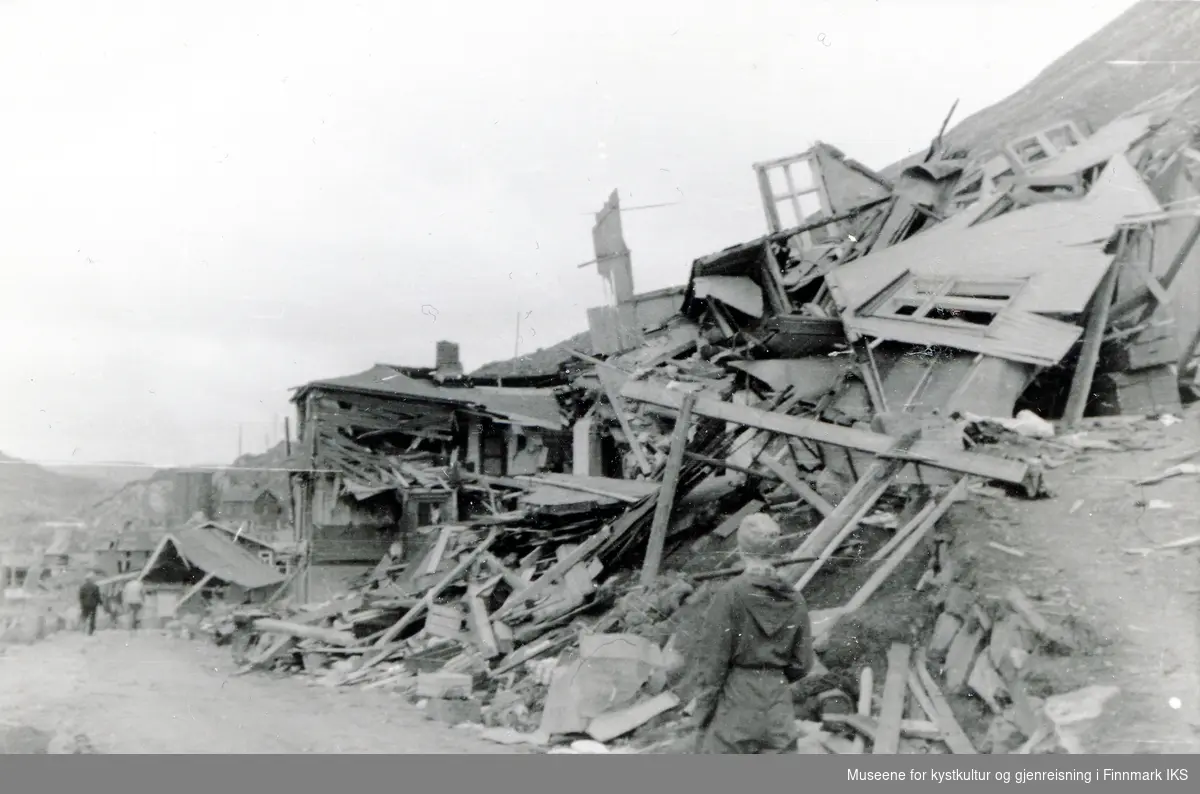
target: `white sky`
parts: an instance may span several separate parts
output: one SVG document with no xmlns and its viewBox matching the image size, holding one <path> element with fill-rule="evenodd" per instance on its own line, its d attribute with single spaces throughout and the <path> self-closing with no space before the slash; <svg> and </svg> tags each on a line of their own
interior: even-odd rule
<svg viewBox="0 0 1200 794">
<path fill-rule="evenodd" d="M 625 225 L 639 291 L 685 282 L 690 260 L 765 231 L 750 163 L 801 151 L 818 138 L 877 168 L 926 145 L 956 97 L 959 119 L 1012 93 L 1062 53 L 1132 5 L 1129 0 L 796 0 L 547 2 L 357 2 L 0 0 L 0 451 L 35 461 L 135 460 L 161 464 L 227 461 L 237 453 L 240 422 L 247 452 L 278 436 L 291 385 L 365 369 L 377 361 L 432 366 L 436 339 L 459 341 L 467 369 L 513 354 L 516 313 L 528 314 L 520 350 L 527 352 L 586 329 L 585 309 L 603 301 L 599 277 L 575 265 L 591 259 L 591 217 L 615 186 L 627 206 L 680 200 L 677 206 L 628 214 Z"/>
</svg>

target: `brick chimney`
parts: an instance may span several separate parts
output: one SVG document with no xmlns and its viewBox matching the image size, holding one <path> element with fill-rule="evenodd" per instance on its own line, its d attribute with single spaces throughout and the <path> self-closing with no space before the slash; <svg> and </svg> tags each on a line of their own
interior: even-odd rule
<svg viewBox="0 0 1200 794">
<path fill-rule="evenodd" d="M 441 379 L 451 379 L 461 377 L 463 373 L 458 344 L 450 341 L 437 341 L 436 346 L 435 362 L 436 378 Z"/>
</svg>

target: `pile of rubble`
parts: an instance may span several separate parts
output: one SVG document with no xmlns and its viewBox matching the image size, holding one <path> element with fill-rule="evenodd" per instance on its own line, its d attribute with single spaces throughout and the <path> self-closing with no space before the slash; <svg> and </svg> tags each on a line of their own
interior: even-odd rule
<svg viewBox="0 0 1200 794">
<path fill-rule="evenodd" d="M 694 262 L 679 315 L 614 353 L 577 354 L 561 397 L 575 420 L 574 472 L 504 477 L 465 471 L 455 460 L 421 486 L 456 489 L 484 509 L 405 540 L 421 547 L 385 557 L 365 581 L 327 604 L 237 610 L 219 622 L 218 639 L 231 642 L 246 671 L 274 667 L 306 671 L 317 684 L 401 691 L 422 702 L 432 718 L 482 725 L 493 739 L 586 752 L 678 749 L 677 723 L 688 711 L 695 626 L 715 585 L 737 572 L 731 537 L 743 516 L 768 510 L 792 538 L 783 572 L 810 603 L 820 664 L 795 693 L 810 750 L 824 752 L 977 752 L 947 699 L 970 691 L 1000 713 L 1019 697 L 1020 643 L 1062 640 L 1051 625 L 1015 594 L 1008 615 L 989 615 L 963 603 L 947 535 L 935 529 L 956 501 L 984 490 L 1017 498 L 1046 497 L 1040 474 L 1088 446 L 1083 436 L 1060 437 L 1047 415 L 1076 426 L 1086 414 L 1165 415 L 1179 411 L 1200 333 L 1200 314 L 1185 298 L 1199 268 L 1200 208 L 1190 169 L 1200 158 L 1171 115 L 1191 93 L 1158 97 L 1088 137 L 1068 122 L 977 157 L 937 150 L 893 183 L 822 143 L 803 155 L 756 165 L 770 233 Z M 871 613 L 884 598 L 910 604 L 911 621 Z M 597 437 L 608 434 L 620 449 L 619 473 L 605 464 Z M 1025 752 L 1046 749 L 1041 725 L 1030 716 Z M 412 477 L 411 460 L 396 460 L 394 479 Z M 798 225 L 782 229 L 780 206 L 796 211 Z M 802 165 L 812 178 L 799 190 L 791 169 Z M 781 169 L 789 188 L 778 196 L 771 175 Z M 990 635 L 994 653 L 979 650 Z"/>
</svg>

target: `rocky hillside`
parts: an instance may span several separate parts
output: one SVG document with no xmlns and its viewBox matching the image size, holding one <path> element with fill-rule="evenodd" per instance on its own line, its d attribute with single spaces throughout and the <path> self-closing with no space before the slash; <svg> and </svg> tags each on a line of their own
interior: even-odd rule
<svg viewBox="0 0 1200 794">
<path fill-rule="evenodd" d="M 58 473 L 37 465 L 0 453 L 0 540 L 4 540 L 47 521 L 62 521 L 80 517 L 92 505 L 104 497 L 109 489 L 97 480 Z"/>
<path fill-rule="evenodd" d="M 147 479 L 128 483 L 87 511 L 83 518 L 98 531 L 115 531 L 128 524 L 133 529 L 147 529 L 164 528 L 172 521 L 175 489 L 170 470 L 155 473 Z M 218 497 L 231 488 L 258 487 L 269 488 L 280 496 L 286 507 L 288 480 L 285 468 L 287 460 L 284 444 L 280 445 L 260 455 L 246 455 L 239 458 L 230 466 L 218 468 L 214 476 L 214 485 Z"/>
<path fill-rule="evenodd" d="M 1036 131 L 1063 119 L 1075 120 L 1084 130 L 1097 128 L 1144 101 L 1167 90 L 1200 85 L 1200 2 L 1163 2 L 1159 0 L 1142 0 L 1089 38 L 1066 52 L 1018 92 L 956 124 L 947 135 L 947 144 L 979 154 L 995 150 L 1019 135 Z M 1184 110 L 1188 121 L 1200 122 L 1200 97 L 1193 97 Z M 904 167 L 923 158 L 924 152 L 883 170 L 886 176 L 894 176 Z"/>
</svg>

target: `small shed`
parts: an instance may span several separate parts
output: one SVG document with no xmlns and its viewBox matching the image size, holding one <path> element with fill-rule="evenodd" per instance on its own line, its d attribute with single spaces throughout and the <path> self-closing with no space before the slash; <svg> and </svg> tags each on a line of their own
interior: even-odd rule
<svg viewBox="0 0 1200 794">
<path fill-rule="evenodd" d="M 252 603 L 264 600 L 287 579 L 284 574 L 260 561 L 256 555 L 233 540 L 203 527 L 186 527 L 167 534 L 159 543 L 139 575 L 149 595 L 147 620 L 170 618 L 198 597 L 205 599 L 221 599 L 235 603 Z"/>
</svg>

